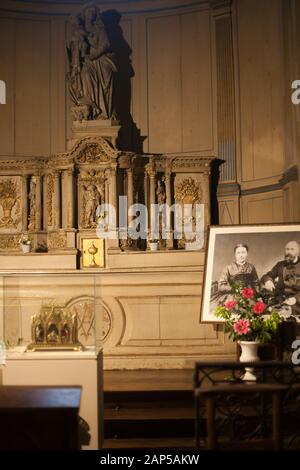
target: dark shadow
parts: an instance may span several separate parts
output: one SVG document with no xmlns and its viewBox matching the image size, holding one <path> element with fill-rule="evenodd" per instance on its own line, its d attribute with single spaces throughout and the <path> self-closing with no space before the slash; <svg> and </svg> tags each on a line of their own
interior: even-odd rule
<svg viewBox="0 0 300 470">
<path fill-rule="evenodd" d="M 89 425 L 82 417 L 78 416 L 78 429 L 79 441 L 80 447 L 84 446 L 88 446 L 90 443 L 91 438 L 90 431 L 90 427 Z"/>
<path fill-rule="evenodd" d="M 117 117 L 120 122 L 121 128 L 118 141 L 119 150 L 133 151 L 139 153 L 143 153 L 143 141 L 145 138 L 141 137 L 140 132 L 133 120 L 131 113 L 131 80 L 134 76 L 134 71 L 132 65 L 131 58 L 132 50 L 124 37 L 122 29 L 120 25 L 121 15 L 117 10 L 108 10 L 102 13 L 102 17 L 115 58 L 118 71 L 115 76 L 114 89 L 114 99 Z"/>
<path fill-rule="evenodd" d="M 47 248 L 46 244 L 40 244 L 40 242 L 35 250 L 35 252 L 40 253 L 44 253 L 48 252 L 48 248 Z"/>
<path fill-rule="evenodd" d="M 218 204 L 217 193 L 220 176 L 220 167 L 225 161 L 221 159 L 217 158 L 212 161 L 211 166 L 211 173 L 210 190 L 211 198 L 210 202 L 211 206 L 211 224 L 214 225 L 218 225 L 219 223 L 219 209 Z"/>
</svg>

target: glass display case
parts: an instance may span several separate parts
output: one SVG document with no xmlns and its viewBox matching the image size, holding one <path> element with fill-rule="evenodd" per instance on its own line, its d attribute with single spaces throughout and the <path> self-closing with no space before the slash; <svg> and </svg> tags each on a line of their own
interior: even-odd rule
<svg viewBox="0 0 300 470">
<path fill-rule="evenodd" d="M 97 354 L 102 348 L 104 306 L 101 300 L 101 277 L 96 274 L 68 273 L 31 273 L 23 274 L 0 274 L 0 338 L 4 343 L 7 349 L 21 352 L 34 351 L 57 351 L 64 350 L 75 351 L 94 350 Z"/>
</svg>

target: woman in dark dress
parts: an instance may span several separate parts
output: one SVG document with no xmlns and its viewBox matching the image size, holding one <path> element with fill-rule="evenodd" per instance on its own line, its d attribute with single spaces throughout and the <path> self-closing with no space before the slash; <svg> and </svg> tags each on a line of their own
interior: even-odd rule
<svg viewBox="0 0 300 470">
<path fill-rule="evenodd" d="M 217 305 L 224 305 L 225 302 L 230 299 L 230 294 L 232 289 L 231 284 L 238 284 L 242 287 L 250 287 L 257 291 L 259 284 L 259 279 L 254 265 L 247 261 L 248 253 L 249 249 L 247 245 L 243 244 L 239 244 L 235 246 L 234 251 L 235 261 L 226 267 L 218 281 L 217 291 L 211 296 L 211 300 L 215 307 Z"/>
</svg>

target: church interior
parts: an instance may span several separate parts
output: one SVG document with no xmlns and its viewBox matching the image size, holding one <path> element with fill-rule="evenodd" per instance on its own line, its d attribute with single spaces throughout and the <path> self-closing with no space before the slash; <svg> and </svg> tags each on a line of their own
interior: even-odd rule
<svg viewBox="0 0 300 470">
<path fill-rule="evenodd" d="M 300 302 L 300 205 L 299 200 L 300 100 L 300 1 L 294 0 L 78 0 L 0 0 L 0 414 L 2 423 L 0 449 L 161 449 L 218 449 L 231 443 L 233 449 L 278 449 L 299 447 L 299 361 L 291 352 L 299 335 L 296 308 Z M 295 322 L 275 312 L 271 321 L 259 317 L 266 305 L 262 292 L 274 293 L 281 281 L 284 303 Z M 243 314 L 237 325 L 229 322 L 233 335 L 209 309 L 214 294 L 218 300 L 219 316 L 245 313 L 249 300 L 251 321 Z M 227 408 L 220 425 L 220 408 L 231 393 L 246 409 L 242 419 Z M 240 340 L 259 343 L 260 358 L 245 357 Z M 232 301 L 229 280 L 243 280 L 241 297 Z M 252 320 L 265 336 L 251 336 Z M 263 404 L 263 413 L 256 417 L 257 400 Z M 252 374 L 255 359 L 255 379 L 245 379 L 244 372 Z"/>
</svg>

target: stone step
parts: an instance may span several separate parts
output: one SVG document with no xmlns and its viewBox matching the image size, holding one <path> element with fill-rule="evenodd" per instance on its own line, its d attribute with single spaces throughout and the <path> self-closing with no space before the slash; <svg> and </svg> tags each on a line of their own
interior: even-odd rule
<svg viewBox="0 0 300 470">
<path fill-rule="evenodd" d="M 195 413 L 194 408 L 186 407 L 172 407 L 168 408 L 164 407 L 157 407 L 157 405 L 154 407 L 141 408 L 139 407 L 133 408 L 117 407 L 110 409 L 105 408 L 104 413 L 104 419 L 107 420 L 168 420 L 194 419 Z"/>
<path fill-rule="evenodd" d="M 194 438 L 156 438 L 148 439 L 139 438 L 135 439 L 104 439 L 103 448 L 106 449 L 122 449 L 129 448 L 133 449 L 136 448 L 159 449 L 195 449 L 195 442 Z"/>
</svg>

